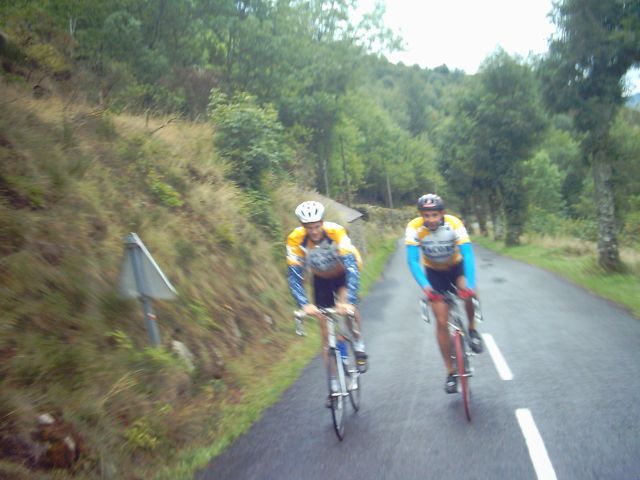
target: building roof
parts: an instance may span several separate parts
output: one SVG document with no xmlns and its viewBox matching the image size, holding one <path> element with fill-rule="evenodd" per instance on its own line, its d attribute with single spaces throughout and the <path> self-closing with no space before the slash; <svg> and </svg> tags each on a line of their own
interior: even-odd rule
<svg viewBox="0 0 640 480">
<path fill-rule="evenodd" d="M 326 205 L 338 210 L 339 213 L 344 216 L 346 220 L 349 224 L 365 215 L 359 211 L 349 207 L 330 198 L 319 194 L 316 196 L 320 197 L 320 201 Z"/>
</svg>

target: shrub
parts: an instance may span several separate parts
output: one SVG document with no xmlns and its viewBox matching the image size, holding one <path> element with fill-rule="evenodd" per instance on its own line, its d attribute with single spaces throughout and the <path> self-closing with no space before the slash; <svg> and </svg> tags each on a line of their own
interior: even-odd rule
<svg viewBox="0 0 640 480">
<path fill-rule="evenodd" d="M 181 207 L 184 203 L 179 192 L 178 192 L 170 185 L 162 181 L 156 171 L 152 169 L 147 175 L 149 187 L 158 200 L 164 205 L 168 207 Z"/>
<path fill-rule="evenodd" d="M 211 97 L 209 111 L 216 128 L 214 142 L 221 156 L 232 165 L 228 176 L 242 187 L 249 190 L 261 190 L 263 177 L 268 172 L 281 172 L 283 161 L 291 155 L 283 133 L 283 128 L 278 119 L 276 110 L 270 106 L 260 107 L 255 98 L 246 94 L 239 95 L 228 101 L 225 95 L 214 92 Z"/>
<path fill-rule="evenodd" d="M 283 236 L 283 229 L 274 212 L 272 207 L 273 203 L 267 194 L 257 191 L 249 191 L 245 194 L 248 200 L 248 208 L 250 217 L 253 222 L 263 227 L 266 232 L 276 239 L 281 239 Z"/>
<path fill-rule="evenodd" d="M 108 141 L 114 139 L 117 135 L 117 131 L 114 123 L 109 113 L 104 113 L 100 118 L 96 126 L 96 134 L 100 139 Z"/>
<path fill-rule="evenodd" d="M 57 76 L 65 76 L 69 75 L 71 71 L 71 67 L 64 56 L 50 44 L 36 43 L 25 48 L 25 53 L 28 58 L 32 60 L 41 68 L 51 74 Z"/>
</svg>

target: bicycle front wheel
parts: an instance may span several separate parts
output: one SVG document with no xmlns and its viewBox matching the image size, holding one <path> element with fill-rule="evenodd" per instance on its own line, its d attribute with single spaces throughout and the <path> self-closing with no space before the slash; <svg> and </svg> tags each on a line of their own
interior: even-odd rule
<svg viewBox="0 0 640 480">
<path fill-rule="evenodd" d="M 339 440 L 343 440 L 344 434 L 344 418 L 345 402 L 342 390 L 342 383 L 344 380 L 344 371 L 342 363 L 341 355 L 338 349 L 332 349 L 329 360 L 329 392 L 331 403 L 331 412 L 334 429 Z M 332 390 L 331 379 L 332 371 L 335 374 L 338 380 L 339 387 L 337 392 Z"/>
<path fill-rule="evenodd" d="M 352 344 L 349 347 L 349 354 L 348 361 L 345 367 L 347 371 L 346 381 L 350 402 L 355 412 L 359 411 L 361 402 L 361 392 L 360 373 L 357 366 L 357 362 L 354 350 Z"/>
<path fill-rule="evenodd" d="M 462 334 L 456 330 L 454 337 L 454 343 L 456 360 L 456 364 L 458 372 L 458 376 L 460 383 L 465 413 L 468 421 L 471 421 L 470 390 L 468 372 L 466 366 L 467 363 L 466 358 L 466 353 L 464 349 Z"/>
</svg>

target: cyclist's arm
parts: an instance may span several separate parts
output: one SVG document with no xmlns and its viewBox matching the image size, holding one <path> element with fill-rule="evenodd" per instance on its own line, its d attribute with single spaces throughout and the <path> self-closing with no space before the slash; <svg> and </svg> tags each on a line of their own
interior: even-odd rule
<svg viewBox="0 0 640 480">
<path fill-rule="evenodd" d="M 471 242 L 467 242 L 459 246 L 460 252 L 463 258 L 463 267 L 464 273 L 467 283 L 467 287 L 470 289 L 475 290 L 476 286 L 475 271 L 475 260 L 473 248 Z"/>
<path fill-rule="evenodd" d="M 289 288 L 298 306 L 302 307 L 309 303 L 306 294 L 304 286 L 304 268 L 300 265 L 288 265 L 288 278 Z"/>
<path fill-rule="evenodd" d="M 359 254 L 348 235 L 345 229 L 341 225 L 325 222 L 329 227 L 327 234 L 337 243 L 341 261 L 345 270 L 345 281 L 347 292 L 347 302 L 355 306 L 357 303 L 360 284 L 360 273 L 358 261 Z"/>
<path fill-rule="evenodd" d="M 356 305 L 357 304 L 360 281 L 360 273 L 355 255 L 352 253 L 348 253 L 341 256 L 345 271 L 345 280 L 347 291 L 347 302 L 352 305 Z"/>
<path fill-rule="evenodd" d="M 420 259 L 420 247 L 417 245 L 406 245 L 407 259 L 409 267 L 414 278 L 417 282 L 421 289 L 427 288 L 431 288 L 431 286 L 422 267 Z"/>
</svg>

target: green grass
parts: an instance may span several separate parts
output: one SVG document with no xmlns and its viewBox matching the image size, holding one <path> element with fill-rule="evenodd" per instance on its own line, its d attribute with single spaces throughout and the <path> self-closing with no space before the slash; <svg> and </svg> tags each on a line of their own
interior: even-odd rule
<svg viewBox="0 0 640 480">
<path fill-rule="evenodd" d="M 584 253 L 577 252 L 569 246 L 550 247 L 538 244 L 534 240 L 530 243 L 514 247 L 507 247 L 503 244 L 484 237 L 476 236 L 474 242 L 493 251 L 543 268 L 558 274 L 591 291 L 602 297 L 628 308 L 635 316 L 640 318 L 640 275 L 633 273 L 624 274 L 620 273 L 612 274 L 606 272 L 598 266 L 596 256 L 590 252 Z"/>
<path fill-rule="evenodd" d="M 391 236 L 377 240 L 377 242 L 373 247 L 369 246 L 369 255 L 366 259 L 361 277 L 361 284 L 360 291 L 363 298 L 379 278 L 391 254 L 395 251 L 398 238 L 396 234 Z"/>
<path fill-rule="evenodd" d="M 261 416 L 265 409 L 277 401 L 285 390 L 299 377 L 301 371 L 316 354 L 320 343 L 318 328 L 309 322 L 306 326 L 307 337 L 296 337 L 283 357 L 269 368 L 255 364 L 248 358 L 237 358 L 228 368 L 239 374 L 239 380 L 243 385 L 240 400 L 234 401 L 230 399 L 219 404 L 217 419 L 210 425 L 216 435 L 211 435 L 213 441 L 209 446 L 182 450 L 171 465 L 164 468 L 155 476 L 157 480 L 191 479 L 196 470 L 205 467 L 211 459 L 218 455 L 237 438 L 246 432 Z M 293 332 L 293 315 L 292 317 L 289 332 Z"/>
</svg>

